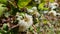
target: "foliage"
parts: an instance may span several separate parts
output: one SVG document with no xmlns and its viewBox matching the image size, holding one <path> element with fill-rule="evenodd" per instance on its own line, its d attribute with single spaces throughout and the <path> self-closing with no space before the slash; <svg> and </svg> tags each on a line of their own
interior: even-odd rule
<svg viewBox="0 0 60 34">
<path fill-rule="evenodd" d="M 21 8 L 26 7 L 24 6 L 28 5 L 31 0 L 18 0 L 18 7 Z"/>
<path fill-rule="evenodd" d="M 46 0 L 0 0 L 0 34 L 18 34 L 21 33 L 21 31 L 19 31 L 19 25 L 21 25 L 25 27 L 26 31 L 24 31 L 24 32 L 22 31 L 23 33 L 22 34 L 24 34 L 24 32 L 26 32 L 26 31 L 33 33 L 33 34 L 37 33 L 37 34 L 60 34 L 59 28 L 60 29 L 60 13 L 58 13 L 60 10 L 59 10 L 60 8 L 58 6 L 57 8 L 56 11 L 55 10 L 54 11 L 51 11 L 52 10 L 53 10 L 52 7 L 50 7 L 50 5 L 48 3 L 50 3 L 50 4 L 53 3 L 53 8 L 56 5 L 54 4 L 55 3 L 54 0 L 49 0 L 49 2 L 45 2 Z M 56 13 L 55 12 L 56 16 L 53 15 L 52 14 L 54 14 L 53 12 L 55 11 Z M 47 11 L 45 14 L 44 11 Z M 33 24 L 31 24 L 31 22 L 33 22 Z M 37 2 L 41 1 L 40 3 Z M 29 27 L 30 24 L 32 25 Z M 24 29 L 23 27 L 20 28 Z M 27 25 L 27 23 L 30 23 Z M 50 11 L 52 12 L 50 13 Z M 31 20 L 33 20 L 31 21 Z M 47 5 L 48 5 L 48 6 Z M 47 6 L 47 7 L 46 7 Z M 51 15 L 52 15 L 52 16 Z M 21 23 L 20 23 L 21 22 Z M 29 27 L 29 28 L 28 28 Z"/>
</svg>

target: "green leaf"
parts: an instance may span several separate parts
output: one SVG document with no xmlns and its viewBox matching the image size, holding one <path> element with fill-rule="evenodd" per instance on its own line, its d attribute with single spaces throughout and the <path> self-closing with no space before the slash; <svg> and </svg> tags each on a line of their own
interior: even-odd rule
<svg viewBox="0 0 60 34">
<path fill-rule="evenodd" d="M 33 27 L 31 27 L 30 26 L 29 31 L 33 32 Z"/>
<path fill-rule="evenodd" d="M 7 24 L 3 24 L 3 30 L 8 31 L 8 25 Z"/>
<path fill-rule="evenodd" d="M 38 9 L 43 10 L 48 10 L 48 8 L 44 7 L 44 3 L 40 3 L 42 4 L 39 4 Z"/>
<path fill-rule="evenodd" d="M 44 10 L 49 10 L 49 8 L 44 8 Z"/>
<path fill-rule="evenodd" d="M 0 28 L 0 34 L 3 32 Z"/>
<path fill-rule="evenodd" d="M 54 0 L 50 0 L 50 2 L 54 2 Z"/>
<path fill-rule="evenodd" d="M 2 34 L 1 32 L 0 34 Z"/>
<path fill-rule="evenodd" d="M 37 32 L 40 32 L 40 27 L 37 27 Z"/>
<path fill-rule="evenodd" d="M 28 5 L 31 0 L 18 0 L 18 4 L 17 4 L 19 8 L 22 8 Z"/>
<path fill-rule="evenodd" d="M 48 20 L 44 19 L 43 22 L 45 24 L 49 23 L 48 22 Z"/>
<path fill-rule="evenodd" d="M 34 6 L 25 6 L 29 9 L 30 9 Z"/>
<path fill-rule="evenodd" d="M 0 4 L 0 17 L 7 8 L 2 6 L 4 6 L 4 4 Z"/>
<path fill-rule="evenodd" d="M 21 11 L 20 16 L 23 16 L 23 18 L 25 13 L 22 12 Z"/>
<path fill-rule="evenodd" d="M 39 4 L 38 9 L 43 10 L 44 8 L 44 3 L 40 3 L 42 4 Z"/>
<path fill-rule="evenodd" d="M 1 3 L 7 3 L 7 0 L 0 0 Z"/>
</svg>

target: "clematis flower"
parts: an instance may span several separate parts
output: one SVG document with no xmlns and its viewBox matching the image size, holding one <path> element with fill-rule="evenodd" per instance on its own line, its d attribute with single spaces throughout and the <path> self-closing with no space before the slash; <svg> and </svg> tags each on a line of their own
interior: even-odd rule
<svg viewBox="0 0 60 34">
<path fill-rule="evenodd" d="M 58 3 L 55 2 L 50 4 L 51 9 L 55 9 L 59 6 Z"/>
<path fill-rule="evenodd" d="M 32 7 L 32 10 L 37 10 L 37 7 Z"/>
<path fill-rule="evenodd" d="M 32 13 L 33 11 L 34 10 L 28 9 L 27 8 L 28 13 Z"/>
<path fill-rule="evenodd" d="M 57 12 L 56 14 L 56 11 L 52 10 L 49 12 L 48 13 L 49 15 L 56 16 Z"/>
<path fill-rule="evenodd" d="M 37 3 L 35 4 L 39 4 L 40 2 L 40 0 L 33 0 Z"/>
<path fill-rule="evenodd" d="M 33 21 L 33 19 L 31 15 L 25 14 L 24 18 L 22 20 L 20 15 L 19 17 L 18 15 L 18 17 L 19 23 L 18 21 L 19 27 L 19 31 L 26 31 L 31 25 L 32 27 Z"/>
<path fill-rule="evenodd" d="M 30 14 L 35 16 L 38 17 L 40 16 L 39 12 L 37 11 L 37 7 L 32 7 L 31 9 L 27 9 L 28 13 L 30 13 Z"/>
<path fill-rule="evenodd" d="M 44 14 L 48 13 L 48 11 L 44 11 Z"/>
</svg>

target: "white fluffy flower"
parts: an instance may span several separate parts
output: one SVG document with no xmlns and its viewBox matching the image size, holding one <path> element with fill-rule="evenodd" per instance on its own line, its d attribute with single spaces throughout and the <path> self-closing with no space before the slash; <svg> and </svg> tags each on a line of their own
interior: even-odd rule
<svg viewBox="0 0 60 34">
<path fill-rule="evenodd" d="M 44 11 L 44 13 L 48 13 L 48 11 Z"/>
<path fill-rule="evenodd" d="M 22 16 L 18 15 L 21 13 L 18 12 L 16 13 L 17 19 L 18 20 L 22 19 Z"/>
<path fill-rule="evenodd" d="M 19 16 L 19 12 L 18 13 L 17 11 L 16 16 Z"/>
<path fill-rule="evenodd" d="M 34 15 L 38 17 L 40 16 L 39 12 L 37 11 L 37 7 L 33 7 L 32 9 L 28 9 L 28 13 L 31 13 L 29 14 Z"/>
<path fill-rule="evenodd" d="M 25 14 L 25 17 L 23 19 L 19 18 L 19 31 L 26 31 L 31 25 L 32 27 L 33 21 L 33 20 L 32 16 Z"/>
<path fill-rule="evenodd" d="M 35 0 L 36 4 L 39 4 L 40 2 L 40 0 Z"/>
<path fill-rule="evenodd" d="M 32 13 L 34 11 L 30 9 L 26 10 L 29 12 L 27 13 Z"/>
<path fill-rule="evenodd" d="M 52 10 L 47 14 L 51 15 L 56 16 L 57 12 L 56 14 L 56 11 Z"/>
<path fill-rule="evenodd" d="M 38 17 L 40 16 L 39 12 L 35 11 L 34 13 L 33 11 L 33 16 L 34 14 L 37 18 Z"/>
<path fill-rule="evenodd" d="M 59 6 L 58 3 L 55 2 L 50 4 L 51 9 L 54 9 L 58 7 Z"/>
<path fill-rule="evenodd" d="M 32 7 L 32 10 L 37 10 L 37 7 Z"/>
</svg>

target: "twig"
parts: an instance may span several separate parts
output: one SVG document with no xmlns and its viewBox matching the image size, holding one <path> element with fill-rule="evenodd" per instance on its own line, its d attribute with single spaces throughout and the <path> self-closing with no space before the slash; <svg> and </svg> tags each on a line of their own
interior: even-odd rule
<svg viewBox="0 0 60 34">
<path fill-rule="evenodd" d="M 19 24 L 16 25 L 12 27 L 10 27 L 8 31 L 10 31 L 10 30 L 19 26 Z"/>
</svg>

